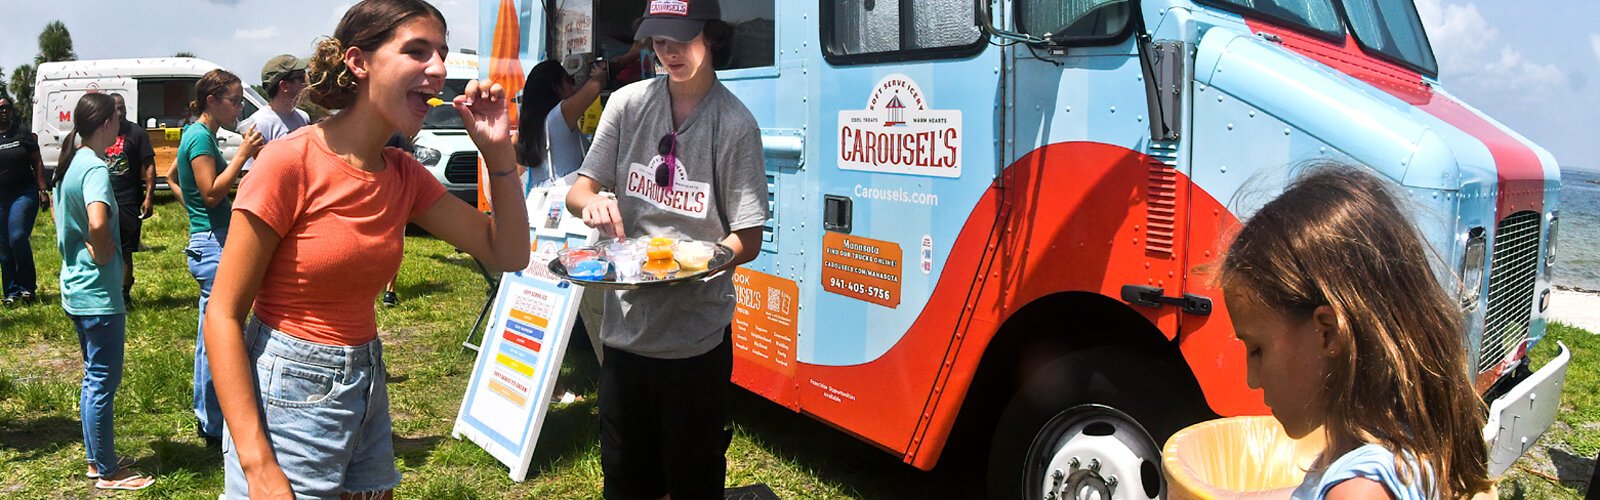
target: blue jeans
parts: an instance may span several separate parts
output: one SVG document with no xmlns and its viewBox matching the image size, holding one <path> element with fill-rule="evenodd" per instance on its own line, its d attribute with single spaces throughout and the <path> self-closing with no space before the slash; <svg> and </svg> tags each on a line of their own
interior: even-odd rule
<svg viewBox="0 0 1600 500">
<path fill-rule="evenodd" d="M 0 285 L 5 297 L 14 297 L 24 292 L 37 293 L 37 278 L 30 240 L 40 202 L 37 189 L 29 184 L 15 188 L 0 189 L 0 230 L 0 237 L 4 238 L 0 243 Z"/>
<path fill-rule="evenodd" d="M 381 343 L 378 339 L 359 346 L 336 346 L 310 342 L 279 332 L 252 319 L 243 333 L 252 365 L 259 407 L 272 452 L 298 498 L 338 498 L 341 493 L 359 493 L 392 490 L 402 478 L 395 467 L 392 426 Z M 226 498 L 242 498 L 248 495 L 248 486 L 232 437 L 226 429 L 223 441 Z"/>
<path fill-rule="evenodd" d="M 226 236 L 226 229 L 206 232 L 193 233 L 185 250 L 189 270 L 199 286 L 197 331 L 193 373 L 193 411 L 200 424 L 200 431 L 209 437 L 222 437 L 223 418 L 213 385 L 205 348 L 203 327 L 206 309 L 212 289 Z"/>
<path fill-rule="evenodd" d="M 81 357 L 85 367 L 80 394 L 80 416 L 87 460 L 105 477 L 112 477 L 118 470 L 118 458 L 114 448 L 113 413 L 115 396 L 123 375 L 126 318 L 124 314 L 96 316 L 77 316 L 68 314 L 78 334 Z"/>
</svg>

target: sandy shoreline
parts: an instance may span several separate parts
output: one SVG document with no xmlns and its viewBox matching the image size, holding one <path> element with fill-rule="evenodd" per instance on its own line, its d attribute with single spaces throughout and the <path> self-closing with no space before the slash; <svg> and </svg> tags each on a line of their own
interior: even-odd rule
<svg viewBox="0 0 1600 500">
<path fill-rule="evenodd" d="M 1547 316 L 1550 320 L 1587 330 L 1592 333 L 1600 333 L 1600 292 L 1595 291 L 1562 287 L 1557 287 L 1552 290 L 1551 303 Z"/>
</svg>

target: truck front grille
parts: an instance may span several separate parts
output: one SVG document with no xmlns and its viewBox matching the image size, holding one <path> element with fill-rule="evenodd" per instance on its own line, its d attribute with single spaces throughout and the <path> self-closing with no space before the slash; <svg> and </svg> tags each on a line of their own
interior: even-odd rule
<svg viewBox="0 0 1600 500">
<path fill-rule="evenodd" d="M 1487 371 L 1499 364 L 1528 337 L 1538 270 L 1538 255 L 1541 232 L 1540 215 L 1536 212 L 1523 211 L 1513 214 L 1500 222 L 1496 229 L 1493 246 L 1484 335 L 1478 362 L 1478 374 Z"/>
</svg>

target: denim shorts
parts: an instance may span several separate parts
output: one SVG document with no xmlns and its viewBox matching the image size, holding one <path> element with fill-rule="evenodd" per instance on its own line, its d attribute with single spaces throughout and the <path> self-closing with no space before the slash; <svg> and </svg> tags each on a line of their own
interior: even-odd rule
<svg viewBox="0 0 1600 500">
<path fill-rule="evenodd" d="M 402 479 L 395 466 L 385 369 L 379 339 L 360 346 L 332 346 L 305 341 L 277 331 L 252 318 L 244 333 L 249 355 L 254 364 L 259 406 L 276 459 L 298 498 L 336 498 L 341 494 L 393 490 Z M 248 487 L 229 431 L 224 427 L 226 497 L 241 498 L 248 496 Z"/>
</svg>

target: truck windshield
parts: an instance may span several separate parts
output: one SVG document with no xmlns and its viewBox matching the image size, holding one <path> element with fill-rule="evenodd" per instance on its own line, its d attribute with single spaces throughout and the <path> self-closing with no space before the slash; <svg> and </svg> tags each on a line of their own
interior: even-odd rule
<svg viewBox="0 0 1600 500">
<path fill-rule="evenodd" d="M 1201 0 L 1202 2 L 1236 10 L 1247 10 L 1291 26 L 1303 28 L 1327 37 L 1343 38 L 1343 32 L 1338 12 L 1331 0 Z"/>
<path fill-rule="evenodd" d="M 1349 19 L 1350 27 L 1357 41 L 1364 49 L 1375 52 L 1427 74 L 1437 75 L 1437 64 L 1414 4 L 1411 0 L 1342 0 Z"/>
<path fill-rule="evenodd" d="M 455 109 L 448 105 L 441 105 L 430 109 L 425 116 L 422 129 L 464 129 L 464 123 Z M 437 97 L 447 102 L 464 93 L 467 82 L 466 80 L 455 79 L 447 81 Z"/>
</svg>

